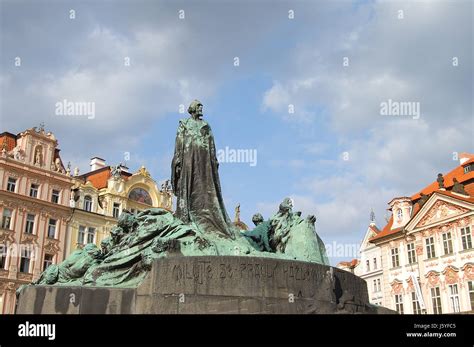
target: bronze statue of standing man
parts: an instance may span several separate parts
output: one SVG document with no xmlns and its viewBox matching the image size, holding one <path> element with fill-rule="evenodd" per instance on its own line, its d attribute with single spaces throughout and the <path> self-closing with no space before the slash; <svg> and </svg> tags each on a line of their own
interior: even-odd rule
<svg viewBox="0 0 474 347">
<path fill-rule="evenodd" d="M 189 118 L 180 119 L 176 137 L 174 156 L 172 162 L 171 184 L 177 199 L 177 206 L 175 215 L 185 223 L 195 223 L 202 231 L 219 233 L 221 236 L 235 238 L 234 229 L 223 202 L 218 171 L 219 164 L 217 160 L 214 140 L 211 129 L 208 123 L 202 119 L 202 103 L 195 99 L 188 108 Z"/>
</svg>

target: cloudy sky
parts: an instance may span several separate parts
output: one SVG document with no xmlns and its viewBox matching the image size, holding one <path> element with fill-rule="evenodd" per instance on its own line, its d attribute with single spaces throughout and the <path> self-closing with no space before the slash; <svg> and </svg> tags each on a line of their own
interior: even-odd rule
<svg viewBox="0 0 474 347">
<path fill-rule="evenodd" d="M 16 133 L 41 123 L 58 138 L 63 160 L 87 172 L 90 157 L 101 156 L 111 165 L 124 162 L 134 171 L 144 164 L 159 183 L 168 178 L 178 120 L 188 115 L 180 113 L 180 105 L 188 105 L 195 97 L 203 102 L 205 117 L 212 127 L 218 148 L 257 150 L 257 165 L 221 162 L 220 172 L 224 197 L 230 216 L 237 202 L 241 204 L 242 218 L 248 224 L 253 213 L 260 212 L 267 218 L 275 212 L 282 199 L 290 195 L 294 200 L 296 209 L 317 216 L 317 231 L 328 245 L 358 245 L 367 228 L 371 207 L 375 211 L 378 227 L 384 227 L 387 204 L 393 197 L 413 194 L 435 179 L 437 172 L 448 172 L 459 163 L 453 160 L 453 152 L 474 152 L 473 81 L 473 1 L 216 1 L 50 1 L 0 0 L 0 60 L 1 130 Z M 56 114 L 56 103 L 64 100 L 95 103 L 95 117 Z M 418 103 L 421 115 L 381 115 L 381 103 L 389 101 Z M 333 254 L 332 263 L 355 256 L 351 254 Z"/>
</svg>

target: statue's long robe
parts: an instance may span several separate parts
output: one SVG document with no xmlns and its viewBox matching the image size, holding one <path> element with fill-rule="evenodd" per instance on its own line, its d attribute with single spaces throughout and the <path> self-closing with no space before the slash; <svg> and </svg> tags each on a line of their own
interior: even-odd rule
<svg viewBox="0 0 474 347">
<path fill-rule="evenodd" d="M 223 236 L 234 238 L 234 228 L 225 209 L 221 191 L 215 145 L 211 129 L 208 123 L 199 119 L 188 118 L 180 120 L 176 137 L 175 150 L 172 166 L 171 180 L 174 193 L 177 197 L 177 206 L 175 215 L 185 223 L 195 223 L 202 231 L 217 233 Z"/>
</svg>

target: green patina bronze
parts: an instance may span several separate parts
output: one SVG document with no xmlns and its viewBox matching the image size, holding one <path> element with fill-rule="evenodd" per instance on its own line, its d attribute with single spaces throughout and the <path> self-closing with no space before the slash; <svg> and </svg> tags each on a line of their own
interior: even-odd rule
<svg viewBox="0 0 474 347">
<path fill-rule="evenodd" d="M 34 284 L 51 285 L 117 287 L 135 287 L 139 285 L 150 270 L 153 260 L 165 257 L 213 255 L 268 257 L 306 261 L 328 265 L 328 260 L 323 242 L 316 233 L 314 224 L 316 219 L 313 215 L 303 219 L 300 212 L 292 212 L 293 203 L 288 197 L 280 205 L 279 211 L 266 222 L 260 214 L 256 214 L 253 219 L 256 226 L 253 230 L 242 232 L 232 224 L 225 209 L 221 192 L 214 140 L 209 124 L 202 120 L 202 104 L 196 99 L 189 108 L 190 118 L 180 121 L 176 139 L 175 153 L 172 164 L 172 186 L 177 199 L 177 209 L 175 214 L 160 208 L 152 208 L 135 215 L 124 210 L 110 236 L 102 242 L 100 251 L 94 244 L 88 244 L 81 250 L 76 250 L 64 261 L 58 265 L 51 265 Z"/>
<path fill-rule="evenodd" d="M 192 117 L 180 120 L 176 137 L 175 150 L 171 168 L 171 182 L 174 193 L 177 198 L 176 216 L 186 223 L 193 222 L 201 230 L 211 230 L 226 237 L 234 238 L 237 231 L 233 225 L 226 211 L 222 197 L 218 169 L 219 164 L 217 159 L 214 138 L 209 124 L 202 119 L 202 105 L 198 100 L 194 100 L 189 107 L 188 111 Z"/>
</svg>

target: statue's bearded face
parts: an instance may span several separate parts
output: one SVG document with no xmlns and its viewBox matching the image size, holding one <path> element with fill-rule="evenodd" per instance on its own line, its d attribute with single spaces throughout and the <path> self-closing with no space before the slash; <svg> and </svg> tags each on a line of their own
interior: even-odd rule
<svg viewBox="0 0 474 347">
<path fill-rule="evenodd" d="M 195 110 L 195 114 L 197 118 L 202 118 L 203 114 L 202 112 L 203 108 L 203 105 L 201 104 L 197 104 Z"/>
</svg>

